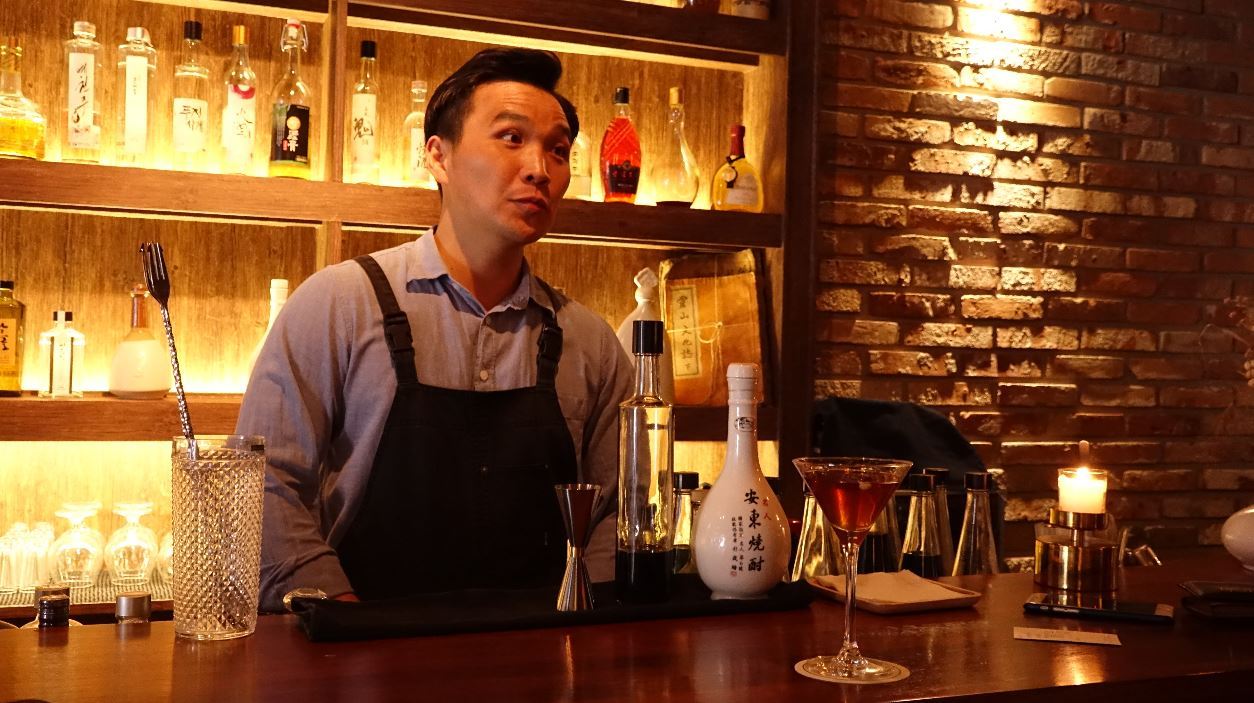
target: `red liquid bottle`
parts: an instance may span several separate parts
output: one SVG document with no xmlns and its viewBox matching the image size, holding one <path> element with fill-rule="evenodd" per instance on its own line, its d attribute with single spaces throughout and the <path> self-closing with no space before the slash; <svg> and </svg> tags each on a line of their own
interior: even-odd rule
<svg viewBox="0 0 1254 703">
<path fill-rule="evenodd" d="M 630 116 L 628 87 L 618 87 L 615 92 L 614 99 L 616 114 L 607 128 L 602 141 L 600 157 L 601 174 L 605 202 L 617 202 L 634 203 L 640 176 L 642 158 L 639 138 Z"/>
</svg>

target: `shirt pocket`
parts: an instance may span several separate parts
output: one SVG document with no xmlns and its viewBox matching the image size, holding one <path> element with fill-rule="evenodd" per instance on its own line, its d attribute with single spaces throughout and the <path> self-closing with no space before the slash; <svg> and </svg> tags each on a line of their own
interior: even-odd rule
<svg viewBox="0 0 1254 703">
<path fill-rule="evenodd" d="M 557 393 L 561 411 L 571 435 L 576 452 L 576 458 L 579 464 L 583 464 L 584 443 L 584 433 L 588 418 L 588 410 L 589 402 L 587 398 L 583 397 Z"/>
</svg>

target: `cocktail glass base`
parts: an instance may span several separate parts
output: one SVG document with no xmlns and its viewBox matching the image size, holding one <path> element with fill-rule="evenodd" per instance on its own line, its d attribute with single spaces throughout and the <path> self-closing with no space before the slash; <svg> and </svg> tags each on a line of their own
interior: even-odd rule
<svg viewBox="0 0 1254 703">
<path fill-rule="evenodd" d="M 843 664 L 837 655 L 827 655 L 806 659 L 797 663 L 794 668 L 798 673 L 813 679 L 829 682 L 847 684 L 885 684 L 903 680 L 910 675 L 910 671 L 901 665 L 877 659 L 865 658 L 866 666 L 858 672 L 850 671 L 847 664 Z"/>
</svg>

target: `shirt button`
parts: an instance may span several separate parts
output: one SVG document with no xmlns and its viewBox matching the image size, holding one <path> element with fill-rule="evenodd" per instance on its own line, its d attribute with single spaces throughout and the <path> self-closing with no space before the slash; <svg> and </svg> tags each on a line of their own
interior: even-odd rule
<svg viewBox="0 0 1254 703">
<path fill-rule="evenodd" d="M 479 375 L 480 381 L 487 381 L 490 376 L 489 372 L 485 369 L 480 371 Z"/>
</svg>

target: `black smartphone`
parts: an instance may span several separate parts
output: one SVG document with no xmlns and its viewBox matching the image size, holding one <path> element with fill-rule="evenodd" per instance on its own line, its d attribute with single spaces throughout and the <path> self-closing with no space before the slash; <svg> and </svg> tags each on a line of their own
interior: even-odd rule
<svg viewBox="0 0 1254 703">
<path fill-rule="evenodd" d="M 1098 602 L 1080 604 L 1068 602 L 1073 596 L 1059 596 L 1055 594 L 1033 593 L 1024 604 L 1024 612 L 1060 616 L 1097 619 L 1124 620 L 1171 624 L 1174 617 L 1174 608 L 1168 604 L 1121 601 L 1114 599 L 1102 599 Z"/>
</svg>

